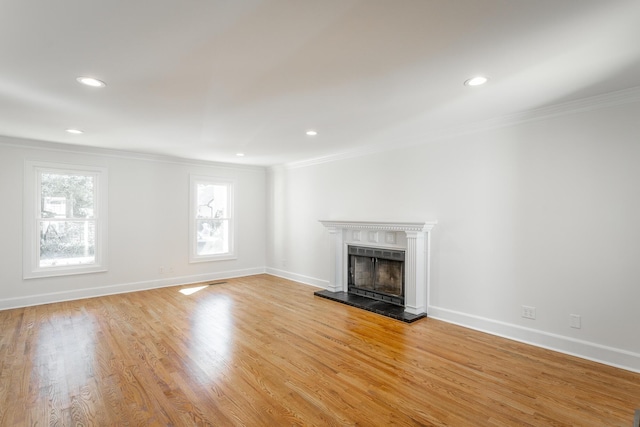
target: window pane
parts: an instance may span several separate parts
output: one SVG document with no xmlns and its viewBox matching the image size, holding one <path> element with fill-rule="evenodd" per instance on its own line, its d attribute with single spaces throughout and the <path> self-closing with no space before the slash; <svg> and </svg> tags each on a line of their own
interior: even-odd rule
<svg viewBox="0 0 640 427">
<path fill-rule="evenodd" d="M 87 264 L 91 264 L 95 262 L 95 221 L 40 221 L 40 267 L 46 267 L 72 265 Z"/>
<path fill-rule="evenodd" d="M 190 246 L 189 255 L 189 262 L 206 262 L 220 260 L 235 259 L 235 246 L 233 241 L 234 235 L 233 208 L 234 180 L 204 176 L 190 175 L 190 205 L 189 210 L 190 216 L 189 227 L 190 231 L 189 242 Z"/>
<path fill-rule="evenodd" d="M 229 253 L 229 220 L 202 220 L 198 219 L 196 224 L 197 228 L 197 246 L 196 251 L 197 255 L 211 255 Z"/>
<path fill-rule="evenodd" d="M 228 187 L 225 185 L 203 184 L 197 184 L 197 218 L 228 218 L 228 211 L 227 207 L 228 203 Z"/>
<path fill-rule="evenodd" d="M 94 176 L 47 172 L 41 173 L 41 218 L 94 218 Z"/>
</svg>

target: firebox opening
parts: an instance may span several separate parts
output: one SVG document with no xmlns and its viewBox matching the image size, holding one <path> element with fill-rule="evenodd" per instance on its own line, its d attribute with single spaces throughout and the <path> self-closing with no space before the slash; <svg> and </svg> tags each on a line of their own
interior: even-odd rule
<svg viewBox="0 0 640 427">
<path fill-rule="evenodd" d="M 404 270 L 405 252 L 400 250 L 382 249 L 354 246 L 348 246 L 348 292 L 351 293 L 394 304 L 404 306 Z"/>
</svg>

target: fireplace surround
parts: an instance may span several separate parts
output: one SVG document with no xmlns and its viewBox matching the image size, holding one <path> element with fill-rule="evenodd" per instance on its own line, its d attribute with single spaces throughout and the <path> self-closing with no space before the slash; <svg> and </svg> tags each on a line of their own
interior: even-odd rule
<svg viewBox="0 0 640 427">
<path fill-rule="evenodd" d="M 350 248 L 367 248 L 374 251 L 404 253 L 402 272 L 403 287 L 400 298 L 393 301 L 384 301 L 384 295 L 376 300 L 398 306 L 404 313 L 402 320 L 406 318 L 424 317 L 427 313 L 430 260 L 430 232 L 437 222 L 384 222 L 320 220 L 321 224 L 329 231 L 330 240 L 329 283 L 326 290 L 318 293 L 322 296 L 337 300 L 345 299 L 345 294 L 351 295 L 349 287 L 350 274 L 349 267 Z M 384 290 L 381 294 L 389 294 Z"/>
</svg>

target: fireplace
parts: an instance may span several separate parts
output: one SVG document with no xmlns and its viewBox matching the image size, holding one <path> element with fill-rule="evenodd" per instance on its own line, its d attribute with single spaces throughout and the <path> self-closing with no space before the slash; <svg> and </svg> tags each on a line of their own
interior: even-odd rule
<svg viewBox="0 0 640 427">
<path fill-rule="evenodd" d="M 373 248 L 349 245 L 348 250 L 348 292 L 354 294 L 398 305 L 404 307 L 404 267 L 405 251 Z"/>
<path fill-rule="evenodd" d="M 437 222 L 377 222 L 321 220 L 322 225 L 328 229 L 331 242 L 329 246 L 329 279 L 324 290 L 314 293 L 317 295 L 409 322 L 426 316 L 428 307 L 430 262 L 430 232 Z M 368 302 L 355 304 L 356 299 Z M 385 306 L 384 310 L 380 309 L 381 304 Z"/>
</svg>

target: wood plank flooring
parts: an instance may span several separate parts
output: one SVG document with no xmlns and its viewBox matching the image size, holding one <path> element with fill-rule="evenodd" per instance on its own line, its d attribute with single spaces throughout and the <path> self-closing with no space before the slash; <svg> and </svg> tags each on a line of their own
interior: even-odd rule
<svg viewBox="0 0 640 427">
<path fill-rule="evenodd" d="M 241 426 L 389 426 L 631 426 L 640 401 L 640 375 L 462 328 L 428 318 L 410 325 L 314 296 L 314 288 L 263 274 L 215 284 L 191 295 L 184 295 L 175 287 L 11 310 L 0 311 L 0 426 Z"/>
</svg>

